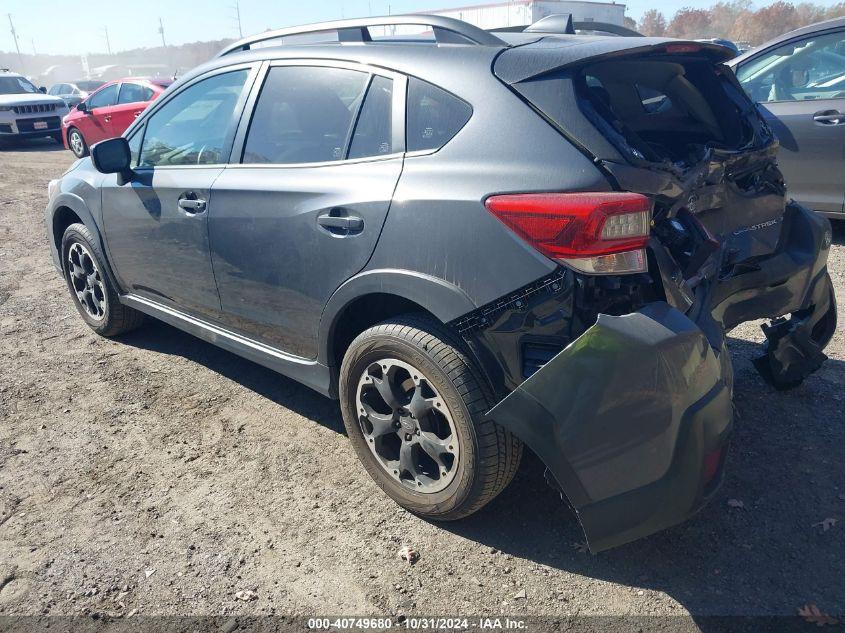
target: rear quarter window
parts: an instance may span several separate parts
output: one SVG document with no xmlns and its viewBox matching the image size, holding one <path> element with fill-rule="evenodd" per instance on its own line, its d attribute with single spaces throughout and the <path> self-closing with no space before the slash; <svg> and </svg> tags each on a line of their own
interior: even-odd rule
<svg viewBox="0 0 845 633">
<path fill-rule="evenodd" d="M 471 106 L 454 95 L 430 83 L 414 78 L 409 78 L 408 86 L 406 143 L 408 152 L 432 150 L 439 149 L 455 136 L 469 120 L 472 114 Z"/>
</svg>

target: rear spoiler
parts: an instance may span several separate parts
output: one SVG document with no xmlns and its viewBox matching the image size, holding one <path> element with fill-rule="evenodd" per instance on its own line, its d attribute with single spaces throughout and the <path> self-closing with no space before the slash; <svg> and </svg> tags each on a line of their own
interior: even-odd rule
<svg viewBox="0 0 845 633">
<path fill-rule="evenodd" d="M 496 76 L 507 84 L 514 84 L 555 70 L 614 57 L 638 55 L 696 53 L 707 56 L 714 62 L 723 62 L 732 58 L 733 54 L 729 49 L 716 44 L 656 37 L 620 37 L 600 36 L 594 37 L 585 35 L 576 37 L 546 37 L 534 42 L 506 49 L 496 58 L 493 69 Z"/>
</svg>

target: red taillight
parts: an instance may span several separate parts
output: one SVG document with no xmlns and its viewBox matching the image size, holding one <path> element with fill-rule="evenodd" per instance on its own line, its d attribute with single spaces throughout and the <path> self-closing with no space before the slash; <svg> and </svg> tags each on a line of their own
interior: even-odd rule
<svg viewBox="0 0 845 633">
<path fill-rule="evenodd" d="M 492 196 L 485 201 L 486 208 L 519 236 L 547 257 L 566 263 L 586 272 L 605 273 L 636 272 L 645 268 L 645 256 L 643 250 L 648 240 L 651 217 L 651 201 L 641 194 L 622 192 L 513 194 Z"/>
</svg>

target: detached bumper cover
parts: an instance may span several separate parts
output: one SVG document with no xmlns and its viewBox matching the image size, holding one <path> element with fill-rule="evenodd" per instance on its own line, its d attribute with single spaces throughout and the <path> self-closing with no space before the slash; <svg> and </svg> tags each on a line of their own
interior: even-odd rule
<svg viewBox="0 0 845 633">
<path fill-rule="evenodd" d="M 724 444 L 732 426 L 730 370 L 726 370 L 699 328 L 682 313 L 664 303 L 652 303 L 634 314 L 618 317 L 602 315 L 596 324 L 490 411 L 489 416 L 521 437 L 544 461 L 577 513 L 593 552 L 625 543 L 682 521 L 701 506 L 705 496 L 703 481 L 704 457 Z"/>
<path fill-rule="evenodd" d="M 836 306 L 826 264 L 831 237 L 829 221 L 796 205 L 790 206 L 778 251 L 757 261 L 754 270 L 728 279 L 708 279 L 696 289 L 694 302 L 685 306 L 656 301 L 631 314 L 620 316 L 600 315 L 596 323 L 495 406 L 487 416 L 518 435 L 542 459 L 579 517 L 591 550 L 600 551 L 635 540 L 685 520 L 702 506 L 721 481 L 724 451 L 733 423 L 732 390 L 733 370 L 725 342 L 725 329 L 751 319 L 789 316 L 764 329 L 769 342 L 761 361 L 775 386 L 795 384 L 817 369 L 825 357 L 821 351 L 830 339 L 836 325 Z"/>
</svg>

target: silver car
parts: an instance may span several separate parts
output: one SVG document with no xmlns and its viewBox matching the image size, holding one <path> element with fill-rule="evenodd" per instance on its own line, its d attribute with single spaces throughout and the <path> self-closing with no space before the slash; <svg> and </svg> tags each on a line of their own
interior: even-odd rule
<svg viewBox="0 0 845 633">
<path fill-rule="evenodd" d="M 780 142 L 779 165 L 785 177 L 791 196 L 801 203 L 830 217 L 845 219 L 845 76 L 845 18 L 837 18 L 792 31 L 728 62 L 735 71 L 740 83 L 751 98 L 760 104 L 762 113 L 772 127 Z"/>
</svg>

